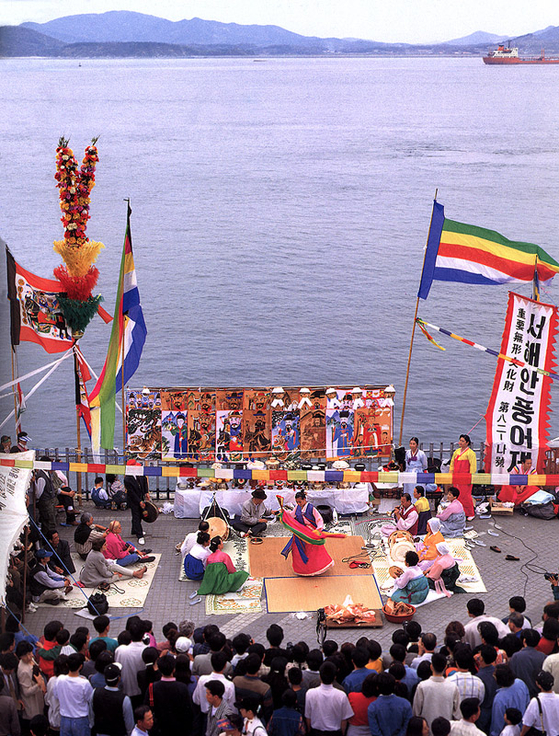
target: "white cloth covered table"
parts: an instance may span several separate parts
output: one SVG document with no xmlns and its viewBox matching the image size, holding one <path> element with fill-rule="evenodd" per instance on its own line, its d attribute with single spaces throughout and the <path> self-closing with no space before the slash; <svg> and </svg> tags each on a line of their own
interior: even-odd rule
<svg viewBox="0 0 559 736">
<path fill-rule="evenodd" d="M 360 483 L 349 489 L 338 489 L 334 487 L 325 487 L 324 489 L 307 491 L 307 498 L 314 506 L 325 505 L 335 508 L 337 512 L 343 514 L 362 513 L 368 510 L 369 494 L 372 490 L 369 483 Z M 212 502 L 213 492 L 205 489 L 195 488 L 185 490 L 175 489 L 174 514 L 176 518 L 200 518 L 203 511 Z M 216 492 L 216 500 L 220 507 L 226 510 L 230 516 L 241 513 L 241 506 L 243 502 L 251 497 L 251 490 L 233 488 L 226 490 L 220 490 Z M 266 507 L 276 510 L 280 508 L 275 494 L 283 496 L 285 503 L 295 504 L 295 492 L 292 488 L 273 489 L 266 489 L 267 496 Z"/>
</svg>

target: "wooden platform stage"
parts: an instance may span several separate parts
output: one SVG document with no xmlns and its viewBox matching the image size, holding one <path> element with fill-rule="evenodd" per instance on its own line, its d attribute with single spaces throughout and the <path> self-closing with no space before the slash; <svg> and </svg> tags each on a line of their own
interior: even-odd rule
<svg viewBox="0 0 559 736">
<path fill-rule="evenodd" d="M 279 613 L 297 611 L 315 611 L 327 605 L 342 604 L 349 593 L 355 603 L 361 603 L 372 609 L 380 609 L 382 605 L 381 597 L 374 576 L 370 574 L 366 576 L 320 576 L 305 578 L 265 578 L 265 585 L 268 613 Z"/>
<path fill-rule="evenodd" d="M 281 555 L 281 551 L 289 541 L 289 537 L 264 537 L 262 544 L 256 545 L 248 543 L 250 571 L 252 578 L 299 578 L 292 570 L 291 555 L 286 559 Z M 331 577 L 348 576 L 371 576 L 373 572 L 372 568 L 364 569 L 360 568 L 350 569 L 348 563 L 341 563 L 343 558 L 359 554 L 364 543 L 362 536 L 348 536 L 344 538 L 332 538 L 326 540 L 326 548 L 334 561 L 335 565 L 319 577 L 323 579 Z M 369 561 L 369 557 L 364 557 L 363 561 Z"/>
</svg>

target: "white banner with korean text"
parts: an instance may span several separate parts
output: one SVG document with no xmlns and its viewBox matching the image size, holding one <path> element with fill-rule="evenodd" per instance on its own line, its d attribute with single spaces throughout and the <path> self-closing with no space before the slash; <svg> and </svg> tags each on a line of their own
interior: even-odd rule
<svg viewBox="0 0 559 736">
<path fill-rule="evenodd" d="M 32 468 L 19 468 L 0 465 L 0 605 L 5 605 L 7 578 L 10 554 L 28 520 L 28 515 L 26 505 L 26 492 L 30 484 L 32 472 Z M 27 451 L 10 456 L 16 460 L 33 461 L 35 457 L 35 451 Z"/>
<path fill-rule="evenodd" d="M 554 354 L 555 335 L 557 327 L 557 310 L 554 306 L 535 301 L 514 293 L 510 292 L 500 353 L 518 362 L 512 363 L 499 358 L 492 393 L 486 414 L 487 436 L 486 472 L 499 473 L 514 473 L 516 468 L 527 458 L 531 457 L 533 467 L 542 473 L 544 456 L 547 443 L 551 378 L 545 375 L 544 371 L 555 371 Z"/>
</svg>

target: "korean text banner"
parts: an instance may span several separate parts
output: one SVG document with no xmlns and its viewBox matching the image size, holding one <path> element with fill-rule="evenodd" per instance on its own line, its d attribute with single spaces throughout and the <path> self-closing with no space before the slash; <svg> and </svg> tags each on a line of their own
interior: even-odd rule
<svg viewBox="0 0 559 736">
<path fill-rule="evenodd" d="M 17 454 L 18 461 L 29 461 L 30 468 L 21 468 L 0 466 L 0 605 L 5 605 L 6 581 L 8 570 L 9 556 L 16 542 L 28 519 L 26 504 L 26 493 L 31 477 L 32 471 L 31 467 L 35 456 L 34 450 Z"/>
<path fill-rule="evenodd" d="M 522 367 L 502 360 L 498 362 L 492 393 L 486 414 L 488 451 L 486 459 L 486 471 L 496 473 L 508 473 L 526 457 L 531 457 L 534 466 L 541 470 L 547 441 L 551 378 L 531 369 L 555 370 L 554 345 L 557 326 L 557 311 L 554 306 L 535 301 L 510 292 L 505 325 L 501 346 L 501 353 L 529 364 Z"/>
</svg>

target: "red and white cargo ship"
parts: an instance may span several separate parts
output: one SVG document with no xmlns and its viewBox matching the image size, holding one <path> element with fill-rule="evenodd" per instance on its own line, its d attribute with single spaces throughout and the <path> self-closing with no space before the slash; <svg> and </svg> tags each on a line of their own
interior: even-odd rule
<svg viewBox="0 0 559 736">
<path fill-rule="evenodd" d="M 518 48 L 506 46 L 500 43 L 497 50 L 488 52 L 488 55 L 483 57 L 484 64 L 497 65 L 520 64 L 559 64 L 559 58 L 546 58 L 543 48 L 540 57 L 519 57 Z"/>
</svg>

